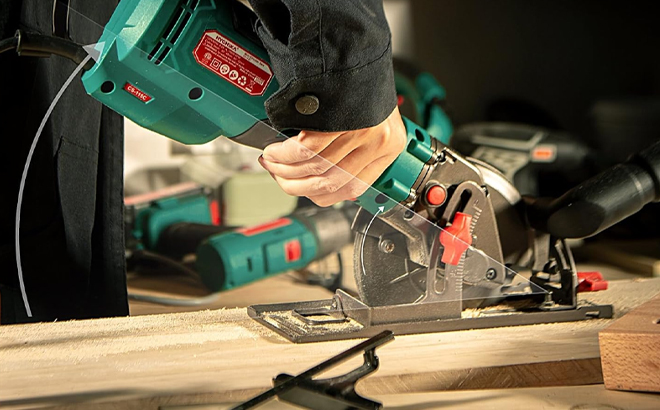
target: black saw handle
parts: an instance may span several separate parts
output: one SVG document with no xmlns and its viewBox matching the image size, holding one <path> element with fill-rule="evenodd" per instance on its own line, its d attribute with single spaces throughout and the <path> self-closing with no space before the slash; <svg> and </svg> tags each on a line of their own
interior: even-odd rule
<svg viewBox="0 0 660 410">
<path fill-rule="evenodd" d="M 633 156 L 625 163 L 619 164 L 580 184 L 557 199 L 533 198 L 525 198 L 528 220 L 532 227 L 549 233 L 559 238 L 582 238 L 592 236 L 619 222 L 637 212 L 648 203 L 660 201 L 660 140 L 648 148 Z"/>
</svg>

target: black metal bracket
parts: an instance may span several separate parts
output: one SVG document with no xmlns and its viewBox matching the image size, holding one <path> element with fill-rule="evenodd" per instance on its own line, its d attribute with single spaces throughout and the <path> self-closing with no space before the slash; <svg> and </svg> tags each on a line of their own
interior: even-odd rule
<svg viewBox="0 0 660 410">
<path fill-rule="evenodd" d="M 377 370 L 379 361 L 375 353 L 376 348 L 394 339 L 393 332 L 386 330 L 363 342 L 311 368 L 297 376 L 286 374 L 280 374 L 273 381 L 273 388 L 232 409 L 241 410 L 253 408 L 277 396 L 281 400 L 307 409 L 339 410 L 351 409 L 366 410 L 374 410 L 383 408 L 381 403 L 365 398 L 356 393 L 355 384 L 361 378 Z M 313 377 L 359 354 L 363 353 L 364 361 L 363 365 L 341 376 L 326 379 L 314 380 Z"/>
</svg>

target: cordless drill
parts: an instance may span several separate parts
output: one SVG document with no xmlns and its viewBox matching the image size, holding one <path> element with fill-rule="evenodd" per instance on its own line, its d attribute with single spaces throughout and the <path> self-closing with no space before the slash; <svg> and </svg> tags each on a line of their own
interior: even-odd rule
<svg viewBox="0 0 660 410">
<path fill-rule="evenodd" d="M 339 208 L 303 207 L 286 216 L 252 227 L 241 228 L 217 225 L 214 220 L 216 209 L 214 202 L 203 188 L 194 184 L 184 183 L 149 195 L 127 198 L 125 202 L 126 216 L 127 250 L 129 261 L 133 264 L 160 258 L 146 258 L 145 250 L 180 264 L 185 255 L 195 254 L 195 270 L 206 287 L 212 291 L 226 290 L 287 271 L 300 269 L 341 249 L 352 242 L 351 224 L 358 207 L 349 203 Z"/>
</svg>

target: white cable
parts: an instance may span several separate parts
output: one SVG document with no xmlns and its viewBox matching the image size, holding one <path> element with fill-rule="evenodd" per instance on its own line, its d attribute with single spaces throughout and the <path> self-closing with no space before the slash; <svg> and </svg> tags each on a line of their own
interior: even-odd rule
<svg viewBox="0 0 660 410">
<path fill-rule="evenodd" d="M 47 121 L 59 100 L 72 81 L 92 57 L 89 54 L 76 68 L 60 89 L 48 109 L 38 129 L 29 151 L 24 168 L 20 184 L 16 210 L 15 231 L 15 243 L 16 261 L 20 287 L 22 296 L 28 317 L 32 317 L 31 310 L 27 296 L 23 276 L 20 251 L 20 241 L 19 237 L 20 231 L 20 224 L 21 208 L 23 197 L 25 184 L 30 164 L 38 141 Z"/>
</svg>

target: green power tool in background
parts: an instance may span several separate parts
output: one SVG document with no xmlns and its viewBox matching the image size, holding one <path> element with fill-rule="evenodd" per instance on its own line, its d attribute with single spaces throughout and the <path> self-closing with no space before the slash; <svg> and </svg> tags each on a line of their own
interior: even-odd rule
<svg viewBox="0 0 660 410">
<path fill-rule="evenodd" d="M 158 192 L 127 198 L 125 202 L 125 212 L 127 239 L 127 255 L 130 268 L 139 268 L 145 264 L 151 265 L 155 262 L 185 270 L 183 259 L 188 255 L 195 254 L 194 270 L 208 290 L 215 292 L 227 290 L 287 271 L 300 269 L 331 254 L 338 252 L 352 241 L 351 223 L 357 211 L 357 205 L 347 203 L 339 208 L 304 207 L 287 216 L 256 226 L 242 228 L 218 225 L 215 217 L 217 208 L 207 189 L 193 183 L 183 183 Z M 327 283 L 331 287 L 338 284 Z"/>
</svg>

